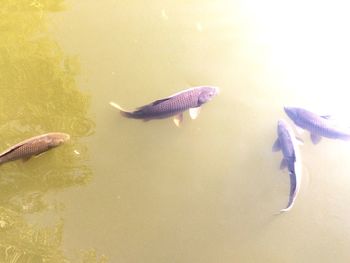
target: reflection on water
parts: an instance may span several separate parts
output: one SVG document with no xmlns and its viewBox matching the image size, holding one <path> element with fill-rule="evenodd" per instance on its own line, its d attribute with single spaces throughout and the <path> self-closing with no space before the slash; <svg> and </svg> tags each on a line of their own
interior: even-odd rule
<svg viewBox="0 0 350 263">
<path fill-rule="evenodd" d="M 1 15 L 0 24 L 1 31 L 0 38 L 0 81 L 1 85 L 0 108 L 0 126 L 1 150 L 30 137 L 49 132 L 65 132 L 71 135 L 71 140 L 64 145 L 32 159 L 27 162 L 18 161 L 5 164 L 1 166 L 0 191 L 0 262 L 69 262 L 62 251 L 62 238 L 64 221 L 57 216 L 63 205 L 54 200 L 48 202 L 46 195 L 55 190 L 80 185 L 85 185 L 91 177 L 92 173 L 87 163 L 89 157 L 87 148 L 80 142 L 80 138 L 92 134 L 94 130 L 94 123 L 87 115 L 90 102 L 89 97 L 78 89 L 75 78 L 79 70 L 79 60 L 73 56 L 67 56 L 54 40 L 48 33 L 46 17 L 48 11 L 59 11 L 63 9 L 63 0 L 35 0 L 29 1 L 9 0 L 1 2 L 0 11 Z M 34 224 L 27 222 L 25 215 L 31 215 L 40 212 L 52 212 L 55 216 L 53 222 L 47 223 L 44 227 L 39 223 Z M 105 262 L 105 258 L 99 258 L 90 251 L 81 256 L 85 262 Z"/>
<path fill-rule="evenodd" d="M 11 210 L 1 207 L 0 210 L 0 222 L 2 237 L 0 247 L 0 256 L 1 262 L 45 262 L 45 260 L 50 259 L 50 262 L 61 262 L 65 259 L 59 249 L 62 238 L 63 221 L 59 221 L 52 226 L 39 228 L 28 225 L 22 215 Z"/>
</svg>

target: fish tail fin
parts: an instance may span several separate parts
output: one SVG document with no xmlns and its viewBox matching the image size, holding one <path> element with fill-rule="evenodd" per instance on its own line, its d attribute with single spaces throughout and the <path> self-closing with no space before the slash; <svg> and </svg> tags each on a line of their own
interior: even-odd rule
<svg viewBox="0 0 350 263">
<path fill-rule="evenodd" d="M 280 210 L 279 213 L 282 214 L 282 213 L 290 211 L 290 209 L 293 207 L 291 206 L 288 207 Z"/>
<path fill-rule="evenodd" d="M 275 212 L 274 215 L 280 215 L 291 210 L 292 206 L 288 206 L 290 207 L 287 207 L 278 211 L 279 212 Z"/>
<path fill-rule="evenodd" d="M 129 117 L 128 118 L 132 117 L 132 112 L 126 110 L 121 107 L 121 106 L 114 102 L 110 102 L 109 104 L 113 107 L 119 110 L 121 115 L 125 117 Z"/>
<path fill-rule="evenodd" d="M 286 207 L 285 208 L 280 210 L 279 212 L 282 213 L 290 211 L 291 209 L 294 205 L 294 203 L 296 195 L 294 193 L 293 195 L 290 199 Z"/>
</svg>

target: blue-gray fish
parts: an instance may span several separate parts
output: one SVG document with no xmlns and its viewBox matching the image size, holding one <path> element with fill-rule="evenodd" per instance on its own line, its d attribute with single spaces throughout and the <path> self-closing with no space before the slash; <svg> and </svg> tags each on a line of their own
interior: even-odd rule
<svg viewBox="0 0 350 263">
<path fill-rule="evenodd" d="M 162 99 L 160 99 L 131 111 L 124 110 L 117 104 L 111 101 L 110 104 L 120 110 L 121 114 L 126 117 L 130 118 L 147 120 L 156 119 L 160 119 L 175 116 L 174 121 L 177 126 L 179 126 L 183 118 L 183 112 L 189 109 L 191 118 L 194 119 L 198 116 L 201 106 L 205 103 L 211 100 L 214 96 L 218 94 L 219 90 L 217 87 L 206 86 L 196 87 L 187 89 Z"/>
<path fill-rule="evenodd" d="M 322 116 L 302 108 L 290 107 L 284 107 L 285 112 L 294 123 L 301 128 L 309 131 L 312 142 L 316 144 L 320 141 L 322 137 L 325 137 L 334 139 L 349 140 L 350 138 L 350 129 L 348 128 L 341 127 L 334 122 L 334 121 L 330 119 L 330 116 Z"/>
<path fill-rule="evenodd" d="M 33 137 L 23 141 L 11 147 L 2 153 L 0 155 L 0 165 L 6 162 L 13 161 L 19 159 L 27 159 L 34 155 L 37 155 L 42 153 L 65 142 L 70 139 L 69 135 L 65 133 L 60 133 L 57 132 L 53 133 L 49 133 Z"/>
<path fill-rule="evenodd" d="M 273 146 L 273 151 L 282 151 L 283 157 L 280 167 L 282 169 L 286 167 L 288 168 L 290 179 L 290 189 L 289 200 L 286 208 L 279 211 L 285 212 L 290 210 L 294 204 L 296 198 L 300 188 L 301 176 L 301 163 L 299 151 L 298 142 L 292 129 L 288 123 L 282 120 L 279 120 L 277 129 L 278 137 Z"/>
</svg>

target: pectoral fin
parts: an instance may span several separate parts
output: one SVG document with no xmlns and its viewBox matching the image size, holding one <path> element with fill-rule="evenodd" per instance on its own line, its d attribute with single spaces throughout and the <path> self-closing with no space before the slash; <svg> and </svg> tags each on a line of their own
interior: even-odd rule
<svg viewBox="0 0 350 263">
<path fill-rule="evenodd" d="M 191 119 L 196 119 L 198 116 L 200 112 L 201 108 L 202 107 L 198 107 L 194 108 L 190 108 L 189 111 L 189 112 Z"/>
<path fill-rule="evenodd" d="M 321 141 L 322 137 L 318 135 L 314 134 L 310 134 L 311 142 L 312 140 L 313 144 L 317 144 Z"/>
<path fill-rule="evenodd" d="M 281 150 L 281 146 L 278 138 L 277 138 L 273 145 L 272 150 L 274 152 Z"/>
<path fill-rule="evenodd" d="M 37 158 L 45 154 L 45 152 L 40 152 L 40 153 L 29 156 L 23 157 L 22 160 L 23 162 L 27 162 L 29 160 L 33 158 Z"/>
<path fill-rule="evenodd" d="M 177 127 L 179 127 L 183 120 L 183 114 L 181 113 L 177 115 L 173 118 L 173 120 L 174 122 Z"/>
<path fill-rule="evenodd" d="M 165 98 L 157 100 L 151 103 L 150 105 L 156 106 L 157 105 L 170 99 L 172 98 L 170 97 L 166 98 Z"/>
<path fill-rule="evenodd" d="M 40 152 L 42 153 L 35 154 L 34 157 L 36 158 L 41 156 L 45 154 L 47 152 Z"/>
<path fill-rule="evenodd" d="M 283 169 L 287 167 L 288 163 L 288 161 L 284 158 L 283 158 L 280 164 L 280 169 Z"/>
</svg>

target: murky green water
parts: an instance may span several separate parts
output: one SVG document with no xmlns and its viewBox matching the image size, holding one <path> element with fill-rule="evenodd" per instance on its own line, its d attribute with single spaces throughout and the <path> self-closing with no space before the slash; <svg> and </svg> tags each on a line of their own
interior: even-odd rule
<svg viewBox="0 0 350 263">
<path fill-rule="evenodd" d="M 25 162 L 18 161 L 2 165 L 0 179 L 0 262 L 209 262 L 347 262 L 350 257 L 349 167 L 350 144 L 339 141 L 324 140 L 317 146 L 312 146 L 307 134 L 302 134 L 306 144 L 302 147 L 303 175 L 301 191 L 292 210 L 284 215 L 274 215 L 288 202 L 289 180 L 287 172 L 278 170 L 281 154 L 270 152 L 276 136 L 276 123 L 279 118 L 287 118 L 282 109 L 283 105 L 301 105 L 346 116 L 350 109 L 348 102 L 349 41 L 347 30 L 350 21 L 345 3 L 336 2 L 329 6 L 311 1 L 298 1 L 288 4 L 277 1 L 153 1 L 149 3 L 140 1 L 92 0 L 1 0 L 0 11 L 0 150 L 4 149 L 26 138 L 51 131 L 67 132 L 73 137 L 69 143 Z M 182 128 L 176 128 L 170 119 L 146 122 L 122 118 L 108 103 L 113 100 L 130 109 L 192 86 L 214 85 L 221 88 L 220 96 L 204 106 L 198 119 L 193 121 L 186 115 Z"/>
</svg>

